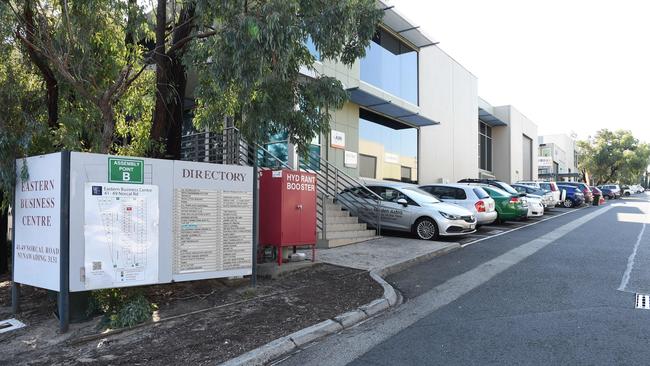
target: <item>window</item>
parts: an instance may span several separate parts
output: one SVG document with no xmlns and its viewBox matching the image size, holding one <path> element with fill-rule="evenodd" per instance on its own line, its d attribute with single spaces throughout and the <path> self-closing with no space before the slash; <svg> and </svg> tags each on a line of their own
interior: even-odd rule
<svg viewBox="0 0 650 366">
<path fill-rule="evenodd" d="M 362 175 L 371 173 L 367 171 L 360 176 L 384 180 L 417 182 L 418 178 L 417 166 L 418 162 L 418 130 L 393 120 L 360 108 L 359 115 L 359 154 L 375 157 L 375 161 L 372 166 L 374 176 Z"/>
<path fill-rule="evenodd" d="M 369 155 L 359 154 L 358 157 L 359 171 L 359 175 L 362 177 L 376 179 L 376 164 L 377 158 Z"/>
<path fill-rule="evenodd" d="M 440 199 L 445 200 L 445 199 L 450 200 L 464 200 L 468 198 L 464 190 L 460 188 L 451 187 L 443 186 L 428 186 L 425 190 Z"/>
<path fill-rule="evenodd" d="M 492 127 L 483 122 L 479 120 L 479 134 L 478 138 L 479 162 L 479 168 L 486 171 L 492 171 Z"/>
<path fill-rule="evenodd" d="M 485 199 L 490 198 L 489 194 L 483 189 L 479 187 L 475 187 L 477 188 L 473 188 L 473 190 L 476 195 L 479 199 Z"/>
<path fill-rule="evenodd" d="M 399 97 L 413 104 L 418 104 L 418 55 L 417 51 L 384 29 L 379 28 L 366 51 L 366 56 L 361 60 L 360 71 L 361 80 L 380 88 L 389 93 Z"/>
<path fill-rule="evenodd" d="M 264 167 L 277 168 L 282 166 L 277 160 L 279 160 L 286 164 L 288 161 L 288 133 L 286 132 L 281 132 L 270 135 L 263 147 L 271 154 L 269 154 L 261 150 L 259 152 L 259 166 Z"/>
<path fill-rule="evenodd" d="M 411 180 L 411 167 L 401 166 L 401 180 L 403 181 L 410 182 Z"/>
<path fill-rule="evenodd" d="M 393 188 L 380 186 L 371 186 L 367 187 L 378 195 L 384 200 L 388 202 L 392 202 L 396 203 L 400 199 L 406 199 L 409 205 L 418 205 L 414 201 L 400 191 Z"/>
</svg>

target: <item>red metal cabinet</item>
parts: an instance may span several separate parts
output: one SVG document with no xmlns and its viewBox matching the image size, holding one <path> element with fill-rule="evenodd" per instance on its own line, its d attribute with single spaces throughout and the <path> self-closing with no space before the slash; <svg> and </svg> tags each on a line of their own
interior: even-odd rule
<svg viewBox="0 0 650 366">
<path fill-rule="evenodd" d="M 268 171 L 261 172 L 259 189 L 260 197 L 259 207 L 260 211 L 260 246 L 275 246 L 278 250 L 278 264 L 282 264 L 282 247 L 294 246 L 312 246 L 312 259 L 317 238 L 316 233 L 316 178 L 315 174 L 298 171 L 286 170 Z"/>
</svg>

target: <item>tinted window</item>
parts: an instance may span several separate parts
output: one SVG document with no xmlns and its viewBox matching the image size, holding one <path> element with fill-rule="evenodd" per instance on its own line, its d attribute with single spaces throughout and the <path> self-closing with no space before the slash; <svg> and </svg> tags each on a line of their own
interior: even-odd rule
<svg viewBox="0 0 650 366">
<path fill-rule="evenodd" d="M 551 186 L 550 183 L 540 183 L 540 186 L 542 189 L 551 190 Z"/>
<path fill-rule="evenodd" d="M 407 188 L 403 188 L 404 192 L 409 196 L 412 197 L 422 203 L 436 203 L 440 202 L 436 198 L 432 196 L 427 192 L 421 189 L 414 187 L 405 187 Z"/>
<path fill-rule="evenodd" d="M 501 189 L 494 187 L 483 187 L 484 190 L 490 194 L 490 196 L 503 197 L 507 197 L 511 196 L 511 194 Z"/>
<path fill-rule="evenodd" d="M 488 193 L 482 188 L 478 187 L 474 188 L 473 189 L 473 190 L 476 195 L 479 199 L 485 199 L 490 197 Z"/>
</svg>

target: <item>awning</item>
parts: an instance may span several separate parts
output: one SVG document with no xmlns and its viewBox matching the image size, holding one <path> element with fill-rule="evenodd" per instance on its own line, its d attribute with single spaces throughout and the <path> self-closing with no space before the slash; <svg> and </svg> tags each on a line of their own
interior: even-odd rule
<svg viewBox="0 0 650 366">
<path fill-rule="evenodd" d="M 396 11 L 393 6 L 387 5 L 384 1 L 378 0 L 376 5 L 380 8 L 384 10 L 384 16 L 381 22 L 392 31 L 398 34 L 407 40 L 415 46 L 419 48 L 435 45 L 439 43 L 429 37 L 419 30 L 419 26 L 415 26 L 403 16 Z"/>
<path fill-rule="evenodd" d="M 357 87 L 355 88 L 348 89 L 351 96 L 351 101 L 373 112 L 381 114 L 413 127 L 420 127 L 439 124 L 440 123 L 423 116 L 418 113 L 393 103 L 389 100 L 384 99 L 374 95 Z"/>
<path fill-rule="evenodd" d="M 479 115 L 479 119 L 484 122 L 488 125 L 493 127 L 498 126 L 507 126 L 508 124 L 509 123 L 505 122 L 492 114 L 486 110 L 480 107 L 478 109 Z"/>
</svg>

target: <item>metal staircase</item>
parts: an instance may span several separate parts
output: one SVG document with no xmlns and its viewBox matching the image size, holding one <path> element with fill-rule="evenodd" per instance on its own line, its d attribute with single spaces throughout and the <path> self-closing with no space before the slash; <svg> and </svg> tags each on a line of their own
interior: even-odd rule
<svg viewBox="0 0 650 366">
<path fill-rule="evenodd" d="M 314 152 L 300 160 L 299 169 L 317 175 L 317 218 L 318 248 L 328 248 L 360 242 L 378 237 L 381 229 L 381 198 L 362 184 Z M 199 133 L 183 136 L 181 150 L 181 159 L 185 160 L 215 163 L 252 166 L 256 158 L 261 169 L 293 169 L 289 165 L 261 146 L 249 144 L 242 138 L 240 133 L 235 127 L 229 127 L 218 133 Z M 349 190 L 355 190 L 358 194 L 350 193 Z"/>
</svg>

